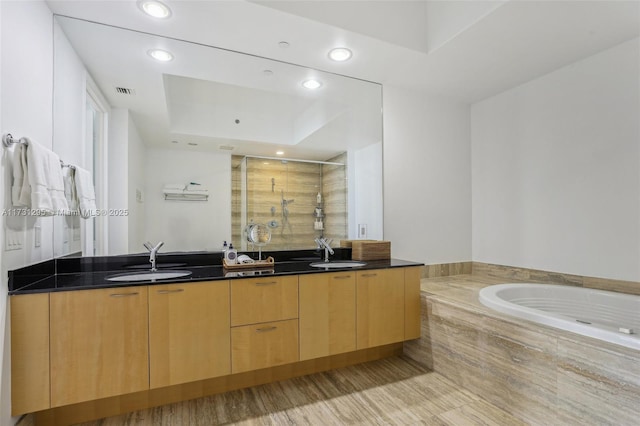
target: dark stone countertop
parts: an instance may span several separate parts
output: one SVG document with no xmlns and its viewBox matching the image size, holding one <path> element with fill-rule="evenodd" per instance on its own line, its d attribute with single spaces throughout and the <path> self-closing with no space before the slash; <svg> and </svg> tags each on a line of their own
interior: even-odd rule
<svg viewBox="0 0 640 426">
<path fill-rule="evenodd" d="M 221 263 L 221 253 L 195 253 L 161 254 L 158 258 L 159 270 L 173 270 L 190 271 L 192 275 L 176 278 L 129 282 L 121 282 L 107 281 L 108 277 L 119 274 L 141 272 L 149 269 L 148 254 L 136 255 L 96 257 L 59 258 L 9 272 L 9 295 L 16 295 L 49 292 L 152 285 L 246 278 L 256 276 L 281 276 L 314 273 L 323 273 L 393 268 L 399 267 L 422 266 L 422 263 L 394 259 L 367 261 L 365 266 L 353 268 L 319 268 L 309 266 L 313 261 L 321 261 L 320 255 L 312 250 L 300 251 L 263 253 L 263 257 L 272 256 L 276 259 L 273 269 L 225 270 Z M 350 260 L 350 249 L 335 249 L 336 255 L 332 256 L 331 261 Z M 256 259 L 257 253 L 243 252 Z"/>
</svg>

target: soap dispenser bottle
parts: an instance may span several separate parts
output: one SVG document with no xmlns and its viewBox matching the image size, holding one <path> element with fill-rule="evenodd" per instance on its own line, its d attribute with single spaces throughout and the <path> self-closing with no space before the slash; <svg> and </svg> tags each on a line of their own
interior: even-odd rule
<svg viewBox="0 0 640 426">
<path fill-rule="evenodd" d="M 233 244 L 232 243 L 229 245 L 229 249 L 225 252 L 225 258 L 226 264 L 231 265 L 235 265 L 237 262 L 237 252 L 238 251 L 233 248 Z"/>
</svg>

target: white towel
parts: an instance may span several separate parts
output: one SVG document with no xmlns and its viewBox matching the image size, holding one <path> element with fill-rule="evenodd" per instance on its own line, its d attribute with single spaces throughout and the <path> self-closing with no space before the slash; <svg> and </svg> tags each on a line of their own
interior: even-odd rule
<svg viewBox="0 0 640 426">
<path fill-rule="evenodd" d="M 194 184 L 192 183 L 187 185 L 185 189 L 185 193 L 193 193 L 204 194 L 208 193 L 208 190 L 206 186 L 199 184 Z"/>
<path fill-rule="evenodd" d="M 165 184 L 164 187 L 165 190 L 177 190 L 181 191 L 184 190 L 186 185 L 184 184 Z"/>
<path fill-rule="evenodd" d="M 184 194 L 184 190 L 180 189 L 165 188 L 164 187 L 163 192 L 165 195 L 182 195 Z"/>
<path fill-rule="evenodd" d="M 75 167 L 74 179 L 80 214 L 81 217 L 85 219 L 96 215 L 96 200 L 95 191 L 92 179 L 92 176 L 90 172 L 77 166 L 73 166 Z"/>
<path fill-rule="evenodd" d="M 78 209 L 78 200 L 75 182 L 75 167 L 63 167 L 64 186 L 65 198 L 66 198 L 69 208 L 71 212 L 76 212 Z"/>
<path fill-rule="evenodd" d="M 24 196 L 22 194 L 25 183 L 26 157 L 26 146 L 22 143 L 15 145 L 11 153 L 11 160 L 13 181 L 12 186 L 12 206 L 30 206 L 30 194 L 26 192 Z"/>
<path fill-rule="evenodd" d="M 68 205 L 64 196 L 64 185 L 59 156 L 37 143 L 29 140 L 26 148 L 27 156 L 26 154 L 27 173 L 25 173 L 25 182 L 28 178 L 28 183 L 31 193 L 31 210 L 40 210 L 42 215 L 52 215 L 68 211 Z"/>
</svg>

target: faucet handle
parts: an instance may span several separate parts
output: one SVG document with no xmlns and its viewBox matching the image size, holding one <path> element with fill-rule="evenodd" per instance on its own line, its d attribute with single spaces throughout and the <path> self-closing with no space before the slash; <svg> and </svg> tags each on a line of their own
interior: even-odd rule
<svg viewBox="0 0 640 426">
<path fill-rule="evenodd" d="M 146 241 L 148 242 L 143 243 L 144 247 L 149 251 L 152 251 L 153 248 L 150 242 Z"/>
<path fill-rule="evenodd" d="M 153 246 L 153 250 L 158 251 L 164 244 L 163 240 L 162 242 L 161 240 L 154 248 Z"/>
</svg>

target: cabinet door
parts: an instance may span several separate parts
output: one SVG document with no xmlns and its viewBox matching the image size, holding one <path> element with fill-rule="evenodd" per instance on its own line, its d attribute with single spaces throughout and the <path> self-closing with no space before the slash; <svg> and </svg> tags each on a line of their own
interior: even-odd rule
<svg viewBox="0 0 640 426">
<path fill-rule="evenodd" d="M 361 349 L 383 345 L 404 340 L 404 308 L 405 304 L 404 291 L 404 268 L 391 268 L 393 269 L 357 271 L 357 349 Z"/>
<path fill-rule="evenodd" d="M 11 390 L 12 415 L 17 415 L 46 409 L 50 408 L 49 330 L 49 293 L 11 296 Z"/>
<path fill-rule="evenodd" d="M 173 284 L 149 287 L 149 327 L 150 387 L 154 388 L 200 380 L 223 375 L 230 374 L 230 330 L 229 281 L 208 282 L 183 284 Z"/>
<path fill-rule="evenodd" d="M 404 339 L 406 340 L 419 338 L 421 334 L 421 311 L 420 288 L 420 283 L 421 267 L 410 267 L 408 268 L 404 268 L 405 278 L 405 334 Z"/>
<path fill-rule="evenodd" d="M 231 325 L 236 326 L 298 318 L 298 276 L 271 277 L 231 280 Z"/>
<path fill-rule="evenodd" d="M 235 327 L 231 329 L 232 343 L 232 372 L 237 373 L 291 363 L 299 361 L 298 344 L 298 319 Z"/>
<path fill-rule="evenodd" d="M 352 351 L 356 349 L 356 272 L 342 272 L 340 273 L 330 273 L 303 275 L 299 277 L 299 312 L 300 342 L 300 359 L 305 360 Z"/>
<path fill-rule="evenodd" d="M 59 292 L 50 294 L 51 336 L 51 406 L 55 407 L 149 389 L 148 352 L 148 299 L 146 286 L 120 288 Z"/>
</svg>

